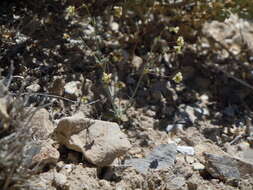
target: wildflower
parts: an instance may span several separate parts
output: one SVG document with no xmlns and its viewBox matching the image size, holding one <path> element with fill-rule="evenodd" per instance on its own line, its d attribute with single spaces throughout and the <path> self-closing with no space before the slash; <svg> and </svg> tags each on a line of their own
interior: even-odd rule
<svg viewBox="0 0 253 190">
<path fill-rule="evenodd" d="M 123 13 L 122 9 L 123 11 L 122 7 L 116 6 L 113 7 L 114 12 L 114 16 L 118 17 L 119 19 L 122 15 L 122 11 Z"/>
<path fill-rule="evenodd" d="M 173 78 L 172 80 L 177 83 L 180 83 L 183 79 L 183 77 L 181 72 L 178 72 Z"/>
<path fill-rule="evenodd" d="M 176 53 L 181 54 L 182 52 L 182 46 L 174 46 L 173 48 L 175 49 Z"/>
<path fill-rule="evenodd" d="M 103 71 L 102 81 L 105 82 L 103 83 L 107 85 L 111 83 L 112 78 L 112 74 L 110 74 L 112 73 L 108 74 L 104 72 Z"/>
<path fill-rule="evenodd" d="M 183 47 L 184 45 L 184 38 L 181 36 L 179 36 L 177 40 L 177 45 Z"/>
<path fill-rule="evenodd" d="M 86 96 L 82 96 L 81 101 L 83 103 L 88 103 L 88 97 Z"/>
<path fill-rule="evenodd" d="M 68 6 L 66 10 L 67 14 L 67 16 L 74 16 L 76 14 L 76 10 L 74 6 Z"/>
<path fill-rule="evenodd" d="M 179 29 L 178 25 L 177 27 L 170 27 L 168 28 L 169 32 L 171 32 L 178 33 Z"/>
<path fill-rule="evenodd" d="M 144 68 L 143 72 L 144 74 L 148 74 L 150 71 L 150 69 L 148 68 Z"/>
</svg>

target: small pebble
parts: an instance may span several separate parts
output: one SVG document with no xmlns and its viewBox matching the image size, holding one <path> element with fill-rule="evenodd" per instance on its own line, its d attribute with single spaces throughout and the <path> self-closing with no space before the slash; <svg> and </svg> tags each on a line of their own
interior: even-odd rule
<svg viewBox="0 0 253 190">
<path fill-rule="evenodd" d="M 195 154 L 194 148 L 189 146 L 177 146 L 177 151 L 183 154 L 190 155 L 191 155 L 191 156 Z"/>
<path fill-rule="evenodd" d="M 39 84 L 33 84 L 31 85 L 26 87 L 26 90 L 31 93 L 34 93 L 39 91 L 41 87 L 40 86 Z"/>
<path fill-rule="evenodd" d="M 205 166 L 202 164 L 198 162 L 197 163 L 193 163 L 192 167 L 193 167 L 194 170 L 201 170 L 205 169 Z"/>
<path fill-rule="evenodd" d="M 186 162 L 190 164 L 193 164 L 195 160 L 195 158 L 191 156 L 187 156 L 186 158 Z"/>
</svg>

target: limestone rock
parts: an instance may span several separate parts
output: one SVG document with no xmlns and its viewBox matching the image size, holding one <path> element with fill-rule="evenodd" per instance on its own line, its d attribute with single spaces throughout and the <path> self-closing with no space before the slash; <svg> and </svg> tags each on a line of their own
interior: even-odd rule
<svg viewBox="0 0 253 190">
<path fill-rule="evenodd" d="M 8 120 L 9 118 L 9 116 L 7 112 L 8 103 L 7 101 L 7 97 L 0 97 L 0 120 L 4 119 L 2 120 Z"/>
<path fill-rule="evenodd" d="M 54 177 L 54 181 L 55 185 L 59 188 L 64 188 L 64 187 L 67 182 L 67 178 L 64 174 L 55 172 Z"/>
<path fill-rule="evenodd" d="M 57 149 L 53 147 L 50 143 L 47 142 L 43 142 L 39 152 L 32 158 L 32 163 L 36 163 L 51 164 L 56 164 L 60 157 L 60 154 Z"/>
<path fill-rule="evenodd" d="M 30 122 L 31 130 L 31 132 L 35 138 L 40 140 L 47 139 L 48 136 L 54 131 L 54 127 L 52 122 L 49 119 L 49 114 L 47 110 L 43 108 L 37 111 L 36 111 L 32 118 Z"/>
<path fill-rule="evenodd" d="M 143 61 L 141 57 L 135 56 L 134 56 L 132 60 L 132 63 L 133 67 L 136 71 L 140 71 L 141 68 L 143 64 Z"/>
<path fill-rule="evenodd" d="M 236 180 L 247 178 L 250 176 L 252 177 L 253 175 L 253 164 L 235 157 L 223 155 L 204 153 L 204 154 L 206 161 L 205 166 L 208 172 L 214 177 L 225 181 L 233 179 L 238 179 Z"/>
<path fill-rule="evenodd" d="M 93 120 L 86 118 L 81 114 L 77 114 L 71 117 L 67 117 L 60 120 L 57 127 L 55 131 L 56 136 L 59 143 L 63 144 L 70 149 L 77 151 L 82 153 L 87 160 L 94 164 L 98 166 L 105 166 L 109 165 L 113 162 L 115 158 L 124 154 L 131 146 L 125 134 L 121 132 L 121 131 L 117 123 L 103 121 L 97 120 Z"/>
<path fill-rule="evenodd" d="M 76 100 L 77 98 L 81 96 L 82 93 L 81 88 L 81 82 L 79 81 L 70 81 L 72 82 L 68 82 L 64 87 L 64 93 L 66 97 L 72 99 L 72 100 Z"/>
<path fill-rule="evenodd" d="M 176 158 L 177 148 L 175 144 L 162 144 L 154 148 L 154 150 L 148 155 L 144 158 L 138 159 L 134 159 L 126 160 L 125 163 L 126 166 L 131 166 L 141 173 L 147 173 L 149 169 L 162 169 L 167 168 L 174 164 L 174 162 Z"/>
<path fill-rule="evenodd" d="M 197 163 L 193 163 L 192 167 L 193 167 L 194 170 L 204 170 L 205 168 L 206 167 L 202 164 L 198 162 Z"/>
<path fill-rule="evenodd" d="M 32 176 L 31 179 L 30 179 L 26 182 L 28 187 L 31 187 L 28 189 L 35 190 L 56 190 L 56 188 L 52 186 L 54 178 L 54 176 L 55 172 L 51 170 L 50 171 L 42 173 L 41 174 Z"/>
<path fill-rule="evenodd" d="M 29 92 L 33 93 L 38 92 L 41 88 L 39 84 L 33 84 L 31 85 L 26 87 L 26 90 Z"/>
<path fill-rule="evenodd" d="M 166 185 L 166 188 L 172 190 L 178 190 L 183 189 L 183 185 L 184 186 L 186 182 L 184 177 L 175 177 L 171 179 L 170 180 Z"/>
<path fill-rule="evenodd" d="M 188 155 L 194 155 L 195 153 L 194 148 L 189 146 L 177 146 L 177 151 L 183 154 Z"/>
<path fill-rule="evenodd" d="M 110 24 L 111 31 L 112 29 L 114 32 L 118 32 L 119 30 L 119 24 L 115 22 L 113 22 L 111 23 Z"/>
<path fill-rule="evenodd" d="M 238 55 L 241 51 L 245 44 L 246 45 L 251 53 L 253 53 L 253 46 L 252 23 L 246 20 L 240 19 L 237 15 L 231 14 L 230 17 L 223 22 L 213 21 L 209 23 L 206 23 L 203 28 L 203 33 L 208 36 L 211 37 L 220 42 L 232 52 L 236 55 Z"/>
<path fill-rule="evenodd" d="M 23 164 L 28 167 L 34 166 L 37 164 L 39 164 L 39 168 L 37 169 L 42 168 L 47 164 L 56 164 L 60 157 L 60 153 L 58 151 L 54 146 L 53 148 L 53 141 L 51 140 L 42 140 L 44 141 L 37 142 L 33 142 L 25 146 L 25 156 L 23 160 Z"/>
<path fill-rule="evenodd" d="M 4 127 L 7 127 L 9 121 L 8 121 L 10 117 L 8 112 L 8 108 L 12 105 L 10 105 L 11 100 L 10 102 L 11 97 L 8 94 L 8 90 L 2 82 L 1 80 L 0 83 L 0 128 L 3 123 Z"/>
</svg>

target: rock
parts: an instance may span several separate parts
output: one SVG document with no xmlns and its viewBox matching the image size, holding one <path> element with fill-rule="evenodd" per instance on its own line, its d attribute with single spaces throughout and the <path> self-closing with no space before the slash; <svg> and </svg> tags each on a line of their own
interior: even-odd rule
<svg viewBox="0 0 253 190">
<path fill-rule="evenodd" d="M 175 176 L 180 176 L 186 178 L 188 178 L 193 175 L 193 171 L 191 165 L 187 163 L 186 164 L 185 156 L 179 155 L 178 154 L 175 165 L 168 170 L 172 169 L 172 172 L 178 174 Z"/>
<path fill-rule="evenodd" d="M 55 172 L 54 177 L 54 183 L 56 187 L 60 188 L 64 188 L 64 187 L 67 182 L 67 177 L 63 174 Z"/>
<path fill-rule="evenodd" d="M 181 137 L 185 142 L 191 146 L 195 146 L 204 142 L 205 141 L 205 137 L 194 127 L 190 127 L 188 128 L 184 131 L 185 132 L 181 134 L 181 133 L 178 134 L 180 139 Z"/>
<path fill-rule="evenodd" d="M 143 159 L 139 158 L 141 159 L 134 159 L 126 160 L 124 164 L 126 166 L 130 166 L 134 168 L 139 172 L 142 173 L 146 173 L 150 167 L 150 161 L 145 159 Z"/>
<path fill-rule="evenodd" d="M 33 138 L 34 137 L 38 140 L 42 140 L 47 139 L 50 134 L 54 131 L 54 127 L 52 122 L 49 119 L 49 114 L 47 110 L 43 108 L 39 110 L 35 112 L 35 113 L 31 119 L 30 122 L 31 129 L 31 134 L 33 134 Z"/>
<path fill-rule="evenodd" d="M 8 111 L 8 110 L 11 106 L 11 96 L 8 95 L 8 90 L 6 86 L 4 85 L 3 81 L 0 80 L 0 128 L 1 128 L 3 124 L 3 128 L 7 128 L 9 125 L 9 121 L 10 117 Z"/>
<path fill-rule="evenodd" d="M 249 149 L 244 149 L 243 152 L 243 159 L 244 159 L 252 163 L 253 165 L 253 149 L 251 148 L 247 148 Z"/>
<path fill-rule="evenodd" d="M 174 131 L 176 129 L 176 125 L 174 124 L 170 124 L 168 125 L 167 125 L 166 129 L 165 129 L 167 133 Z"/>
<path fill-rule="evenodd" d="M 215 178 L 217 178 L 223 180 L 240 179 L 240 173 L 237 167 L 236 161 L 232 158 L 227 156 L 222 156 L 211 154 L 206 153 L 204 154 L 206 161 L 205 166 L 208 172 Z"/>
<path fill-rule="evenodd" d="M 8 93 L 8 89 L 5 85 L 5 79 L 1 80 L 0 81 L 0 97 L 3 97 L 7 95 Z"/>
<path fill-rule="evenodd" d="M 209 114 L 210 114 L 208 109 L 203 107 L 196 107 L 194 110 L 198 118 L 203 118 L 203 116 L 209 116 Z"/>
<path fill-rule="evenodd" d="M 193 163 L 192 166 L 194 170 L 204 170 L 205 168 L 206 167 L 202 164 L 198 162 L 197 163 Z"/>
<path fill-rule="evenodd" d="M 179 177 L 174 177 L 168 181 L 167 181 L 166 185 L 166 189 L 173 190 L 181 190 L 183 186 L 184 186 L 186 182 L 184 177 L 177 176 Z"/>
<path fill-rule="evenodd" d="M 83 29 L 84 34 L 86 34 L 88 36 L 93 35 L 95 33 L 95 29 L 92 25 L 88 24 L 85 24 L 84 28 Z"/>
<path fill-rule="evenodd" d="M 194 175 L 190 177 L 187 181 L 187 186 L 189 190 L 195 190 L 199 189 L 199 188 L 201 181 L 200 177 L 196 175 Z"/>
<path fill-rule="evenodd" d="M 5 123 L 6 122 L 9 120 L 9 115 L 7 111 L 8 107 L 8 97 L 6 96 L 2 97 L 0 97 L 0 122 L 2 119 Z"/>
<path fill-rule="evenodd" d="M 221 149 L 220 147 L 216 145 L 209 142 L 204 142 L 200 144 L 199 144 L 194 147 L 195 149 L 196 155 L 198 159 L 201 163 L 204 163 L 205 161 L 204 153 L 218 154 L 219 155 L 229 156 L 229 154 L 228 154 L 222 150 Z"/>
<path fill-rule="evenodd" d="M 90 100 L 92 100 L 94 97 L 94 92 L 92 90 L 93 82 L 91 80 L 87 79 L 86 79 L 83 86 L 83 95 L 85 96 Z"/>
<path fill-rule="evenodd" d="M 182 120 L 182 122 L 193 124 L 194 124 L 194 123 L 197 119 L 197 117 L 195 113 L 194 107 L 186 105 L 180 105 L 179 108 L 180 114 L 179 112 L 180 117 Z"/>
<path fill-rule="evenodd" d="M 111 23 L 110 24 L 111 31 L 112 29 L 114 32 L 118 32 L 119 30 L 119 24 L 115 22 L 113 22 Z"/>
<path fill-rule="evenodd" d="M 209 97 L 207 94 L 203 94 L 198 98 L 202 101 L 201 102 L 205 104 L 208 103 Z"/>
<path fill-rule="evenodd" d="M 105 189 L 109 189 L 108 190 L 112 189 L 110 182 L 111 181 L 103 180 L 99 180 L 99 182 L 98 182 L 101 187 Z M 116 189 L 119 190 L 121 189 Z"/>
<path fill-rule="evenodd" d="M 156 147 L 155 147 L 153 151 L 143 159 L 134 159 L 126 160 L 124 165 L 133 167 L 134 168 L 139 172 L 142 173 L 147 173 L 149 169 L 165 169 L 173 165 L 176 158 L 176 145 L 174 144 L 162 144 Z"/>
<path fill-rule="evenodd" d="M 235 55 L 239 54 L 244 46 L 247 46 L 252 55 L 253 51 L 253 41 L 252 28 L 253 24 L 250 22 L 246 20 L 244 20 L 240 18 L 236 15 L 231 13 L 230 17 L 223 22 L 213 21 L 209 23 L 205 23 L 203 27 L 203 33 L 208 36 L 213 38 L 224 45 L 227 48 Z"/>
<path fill-rule="evenodd" d="M 127 138 L 125 134 L 121 132 L 119 127 L 117 123 L 103 121 L 99 120 L 95 120 L 84 118 L 82 114 L 79 113 L 71 117 L 67 117 L 60 120 L 57 127 L 55 131 L 57 139 L 59 143 L 63 144 L 68 148 L 82 153 L 87 160 L 94 164 L 98 166 L 108 166 L 113 162 L 116 157 L 121 156 L 131 147 L 130 143 Z"/>
<path fill-rule="evenodd" d="M 75 167 L 75 165 L 73 164 L 66 164 L 62 166 L 60 172 L 66 174 L 73 172 L 72 171 Z"/>
<path fill-rule="evenodd" d="M 185 159 L 186 162 L 190 164 L 193 164 L 195 162 L 195 158 L 191 156 L 186 156 Z"/>
<path fill-rule="evenodd" d="M 40 167 L 38 168 L 42 168 L 47 164 L 52 164 L 56 165 L 56 164 L 60 157 L 60 154 L 57 149 L 52 146 L 52 144 L 53 142 L 49 140 L 45 140 L 43 141 L 31 143 L 30 144 L 25 146 L 25 156 L 23 160 L 24 165 L 28 167 L 34 166 L 38 163 Z"/>
<path fill-rule="evenodd" d="M 137 155 L 141 153 L 142 151 L 143 150 L 139 147 L 133 147 L 127 152 L 132 155 Z"/>
<path fill-rule="evenodd" d="M 52 170 L 51 170 L 47 172 L 44 172 L 38 175 L 34 175 L 26 181 L 28 187 L 31 187 L 28 189 L 35 190 L 56 190 L 56 188 L 52 186 L 54 180 L 54 176 L 55 172 Z"/>
<path fill-rule="evenodd" d="M 183 133 L 179 133 L 178 136 L 184 141 L 188 144 L 194 147 L 195 154 L 197 159 L 202 163 L 206 162 L 205 161 L 203 154 L 205 152 L 213 154 L 226 155 L 228 156 L 230 154 L 225 153 L 221 148 L 207 140 L 199 131 L 199 130 L 194 127 L 188 127 Z"/>
<path fill-rule="evenodd" d="M 220 155 L 214 154 L 204 153 L 205 158 L 206 162 L 205 161 L 205 166 L 207 170 L 213 177 L 226 181 L 234 179 L 238 180 L 241 179 L 245 179 L 249 177 L 249 176 L 253 177 L 253 164 L 251 163 L 238 158 L 225 155 Z"/>
<path fill-rule="evenodd" d="M 57 149 L 52 146 L 52 145 L 45 141 L 45 142 L 42 143 L 42 147 L 41 147 L 39 152 L 32 158 L 32 163 L 38 163 L 42 164 L 43 163 L 44 165 L 49 164 L 53 164 L 55 165 L 59 159 L 60 158 L 60 154 Z"/>
<path fill-rule="evenodd" d="M 183 154 L 190 155 L 194 155 L 195 153 L 194 148 L 189 146 L 177 146 L 177 151 Z"/>
<path fill-rule="evenodd" d="M 145 130 L 148 129 L 152 129 L 154 126 L 156 121 L 153 117 L 149 117 L 145 115 L 140 114 L 140 128 Z"/>
<path fill-rule="evenodd" d="M 66 172 L 62 170 L 58 172 L 54 170 L 50 170 L 46 172 L 44 172 L 38 175 L 34 175 L 30 178 L 27 180 L 27 184 L 26 185 L 32 190 L 54 190 L 58 189 L 79 190 L 85 190 L 83 189 L 91 190 L 95 189 L 97 190 L 102 189 L 100 190 L 105 189 L 102 187 L 100 188 L 99 180 L 97 178 L 97 173 L 96 168 L 85 167 L 81 164 L 77 165 L 74 166 L 71 172 L 67 173 Z"/>
<path fill-rule="evenodd" d="M 65 165 L 63 161 L 60 161 L 56 163 L 56 167 L 57 171 L 58 171 L 64 167 Z"/>
<path fill-rule="evenodd" d="M 182 130 L 183 132 L 183 129 L 184 125 L 179 123 L 180 124 L 171 124 L 167 125 L 166 129 L 165 129 L 167 133 L 174 132 L 176 132 L 178 130 Z"/>
<path fill-rule="evenodd" d="M 141 57 L 137 56 L 133 56 L 132 63 L 132 65 L 135 70 L 135 71 L 139 71 L 140 73 L 140 70 L 143 64 L 143 61 Z"/>
<path fill-rule="evenodd" d="M 244 141 L 242 142 L 237 145 L 238 151 L 242 151 L 246 150 L 250 148 L 250 144 L 247 142 Z"/>
<path fill-rule="evenodd" d="M 76 165 L 73 169 L 67 176 L 67 183 L 64 185 L 66 186 L 68 190 L 82 190 L 86 189 L 89 190 L 96 189 L 100 189 L 99 186 L 99 181 L 97 178 L 97 173 L 96 168 L 93 168 L 85 167 L 82 165 Z M 61 170 L 60 173 L 62 173 Z"/>
<path fill-rule="evenodd" d="M 70 81 L 72 82 L 68 82 L 64 87 L 64 93 L 65 97 L 69 98 L 73 100 L 75 100 L 79 97 L 80 97 L 82 93 L 81 86 L 81 82 L 79 81 Z"/>
<path fill-rule="evenodd" d="M 31 85 L 26 87 L 26 90 L 31 93 L 34 93 L 39 91 L 41 87 L 40 86 L 39 84 L 33 84 Z"/>
</svg>

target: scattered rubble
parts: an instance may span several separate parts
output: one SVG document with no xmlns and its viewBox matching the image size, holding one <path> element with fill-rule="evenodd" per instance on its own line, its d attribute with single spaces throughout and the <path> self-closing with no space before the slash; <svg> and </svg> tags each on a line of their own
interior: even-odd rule
<svg viewBox="0 0 253 190">
<path fill-rule="evenodd" d="M 188 6 L 184 1 L 171 1 L 157 2 L 145 14 L 141 11 L 145 6 L 134 4 L 130 11 L 120 6 L 123 1 L 118 1 L 106 10 L 106 5 L 113 1 L 102 0 L 82 2 L 77 0 L 73 3 L 60 1 L 35 3 L 27 5 L 23 1 L 10 4 L 6 1 L 0 7 L 4 12 L 0 17 L 0 53 L 0 151 L 0 187 L 7 190 L 10 185 L 11 189 L 52 190 L 115 190 L 154 190 L 158 189 L 181 190 L 231 190 L 235 189 L 248 190 L 253 189 L 253 134 L 251 106 L 252 101 L 253 61 L 253 25 L 251 21 L 242 19 L 233 14 L 223 22 L 219 21 L 206 22 L 202 28 L 202 32 L 189 30 L 192 26 L 187 17 L 182 22 L 173 17 L 174 5 L 179 10 L 194 12 L 195 3 Z M 184 45 L 181 53 L 175 52 L 179 38 Z M 168 9 L 160 10 L 167 2 L 171 3 Z M 109 76 L 105 85 L 102 76 Z M 101 11 L 88 11 L 96 7 Z M 173 80 L 179 74 L 181 80 Z M 129 6 L 126 0 L 124 6 Z M 13 63 L 14 71 L 10 67 Z"/>
</svg>

